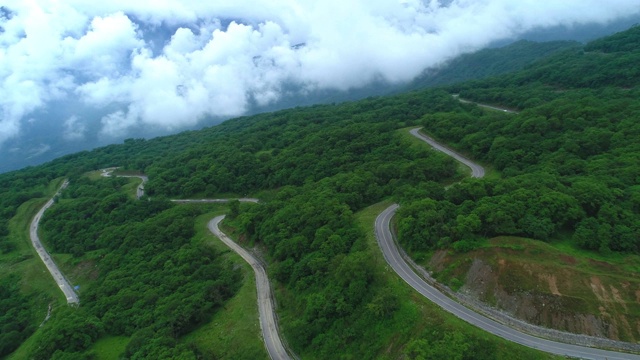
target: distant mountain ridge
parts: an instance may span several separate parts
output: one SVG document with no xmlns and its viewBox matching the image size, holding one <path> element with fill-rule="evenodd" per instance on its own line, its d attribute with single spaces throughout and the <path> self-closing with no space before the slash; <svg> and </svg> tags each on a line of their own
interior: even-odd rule
<svg viewBox="0 0 640 360">
<path fill-rule="evenodd" d="M 640 26 L 634 26 L 628 30 L 595 40 L 581 47 L 571 48 L 557 52 L 526 67 L 520 71 L 449 86 L 448 91 L 460 93 L 463 97 L 489 103 L 499 103 L 506 106 L 523 109 L 539 105 L 543 102 L 552 100 L 568 89 L 598 89 L 613 88 L 630 90 L 636 87 L 640 82 Z"/>
<path fill-rule="evenodd" d="M 527 65 L 562 50 L 579 47 L 579 43 L 570 41 L 535 42 L 523 40 L 500 48 L 485 49 L 456 58 L 436 70 L 431 70 L 408 84 L 390 84 L 380 80 L 365 87 L 352 89 L 348 91 L 330 90 L 315 91 L 307 94 L 300 94 L 300 89 L 293 85 L 284 87 L 282 98 L 275 103 L 267 106 L 252 105 L 246 115 L 250 115 L 300 106 L 308 106 L 316 104 L 339 103 L 347 101 L 354 101 L 368 97 L 395 94 L 411 90 L 445 85 L 502 74 L 522 69 Z M 100 124 L 89 122 L 87 138 L 83 141 L 66 141 L 62 136 L 54 137 L 50 136 L 62 130 L 62 125 L 52 122 L 43 127 L 31 125 L 23 129 L 25 133 L 19 138 L 9 140 L 0 150 L 0 173 L 39 164 L 60 156 L 89 148 L 98 145 L 106 145 L 94 136 L 99 130 Z M 190 130 L 223 122 L 222 118 L 211 118 Z M 47 112 L 51 118 L 65 118 L 63 113 L 58 114 L 56 108 Z M 148 137 L 149 133 L 140 136 Z"/>
<path fill-rule="evenodd" d="M 443 85 L 447 85 L 503 74 L 520 70 L 541 59 L 565 50 L 578 48 L 582 46 L 578 41 L 563 41 L 537 42 L 525 40 L 521 40 L 503 47 L 483 49 L 473 53 L 465 54 L 455 58 L 436 69 L 430 69 L 409 84 L 409 89 L 428 88 Z"/>
<path fill-rule="evenodd" d="M 247 355 L 246 342 L 212 345 L 217 333 L 228 333 L 213 316 L 229 316 L 228 301 L 237 294 L 240 274 L 231 259 L 225 260 L 197 232 L 200 215 L 225 209 L 177 205 L 165 199 L 259 194 L 262 204 L 241 206 L 228 225 L 247 242 L 261 246 L 274 281 L 281 329 L 291 347 L 303 358 L 334 359 L 340 357 L 370 359 L 405 355 L 410 358 L 539 359 L 545 354 L 478 333 L 417 296 L 386 269 L 375 240 L 370 238 L 377 207 L 391 199 L 401 204 L 397 219 L 398 239 L 407 251 L 441 251 L 464 255 L 500 236 L 519 237 L 515 246 L 497 247 L 497 252 L 526 255 L 533 238 L 549 247 L 561 239 L 566 246 L 541 259 L 580 271 L 585 281 L 565 276 L 573 286 L 566 285 L 559 271 L 535 281 L 537 273 L 504 271 L 499 283 L 505 291 L 542 304 L 537 319 L 542 325 L 634 342 L 640 340 L 640 328 L 623 325 L 640 323 L 637 294 L 640 245 L 640 150 L 637 139 L 640 132 L 640 76 L 636 75 L 640 52 L 624 44 L 640 41 L 640 32 L 635 28 L 600 42 L 563 50 L 534 62 L 520 71 L 446 87 L 330 105 L 317 105 L 233 119 L 213 127 L 149 140 L 139 139 L 61 157 L 46 164 L 0 175 L 0 252 L 0 291 L 8 299 L 0 304 L 0 328 L 17 330 L 0 333 L 0 357 L 17 350 L 13 359 L 85 358 L 105 352 L 104 340 L 119 340 L 121 355 L 128 358 L 223 358 L 225 350 Z M 24 236 L 37 208 L 66 177 L 71 184 L 42 220 L 43 240 L 67 269 L 72 283 L 82 284 L 80 309 L 65 308 L 56 285 L 44 272 Z M 499 174 L 484 180 L 465 180 L 447 187 L 462 177 L 454 160 L 413 141 L 406 128 L 418 126 L 469 157 L 490 164 Z M 145 201 L 132 198 L 135 185 L 122 178 L 105 178 L 88 171 L 112 166 L 149 175 Z M 464 97 L 525 109 L 517 114 L 486 110 L 450 96 L 456 90 Z M 464 261 L 448 267 L 438 280 L 455 288 L 464 284 Z M 583 327 L 575 322 L 554 324 L 557 319 L 597 319 L 597 326 Z M 41 329 L 42 314 L 52 302 L 53 315 Z M 472 275 L 488 267 L 476 262 Z M 528 315 L 533 307 L 523 301 Z M 192 341 L 185 336 L 203 334 Z"/>
</svg>

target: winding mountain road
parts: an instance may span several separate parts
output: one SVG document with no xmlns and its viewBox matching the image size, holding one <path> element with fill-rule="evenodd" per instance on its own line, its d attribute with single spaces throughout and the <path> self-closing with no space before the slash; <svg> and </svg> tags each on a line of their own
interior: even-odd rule
<svg viewBox="0 0 640 360">
<path fill-rule="evenodd" d="M 478 103 L 460 98 L 458 94 L 451 95 L 460 102 L 463 103 L 470 104 L 474 104 L 480 107 L 498 111 L 500 111 L 508 113 L 517 114 L 518 112 L 516 111 L 504 108 Z"/>
<path fill-rule="evenodd" d="M 115 175 L 116 177 L 133 178 L 137 178 L 141 179 L 141 184 L 137 186 L 136 193 L 136 198 L 139 199 L 143 196 L 144 196 L 144 186 L 147 181 L 148 183 L 148 177 L 144 175 Z M 115 167 L 111 168 L 101 169 L 101 176 L 106 177 L 112 176 L 112 172 L 118 168 L 117 167 Z"/>
<path fill-rule="evenodd" d="M 619 360 L 640 359 L 639 355 L 610 351 L 547 340 L 523 333 L 484 316 L 473 311 L 448 297 L 438 290 L 430 285 L 415 272 L 402 256 L 390 228 L 390 223 L 399 205 L 393 204 L 382 212 L 375 221 L 375 233 L 377 241 L 389 266 L 408 284 L 422 295 L 442 308 L 461 319 L 486 331 L 510 341 L 532 348 L 558 355 L 589 359 L 598 359 Z M 484 169 L 480 166 L 424 135 L 419 133 L 418 128 L 410 130 L 411 134 L 425 141 L 438 150 L 444 152 L 472 169 L 472 176 L 480 178 L 484 176 Z"/>
<path fill-rule="evenodd" d="M 255 273 L 260 324 L 266 348 L 271 359 L 278 360 L 285 360 L 290 359 L 280 338 L 274 308 L 270 283 L 266 271 L 260 262 L 255 259 L 252 255 L 239 245 L 232 240 L 219 229 L 219 223 L 226 217 L 224 215 L 213 218 L 207 225 L 210 231 L 230 248 L 242 257 L 246 262 L 250 264 Z"/>
<path fill-rule="evenodd" d="M 290 358 L 280 338 L 270 284 L 266 271 L 260 262 L 255 259 L 251 254 L 232 240 L 219 229 L 219 223 L 224 219 L 224 215 L 212 219 L 208 224 L 209 230 L 230 248 L 241 256 L 254 269 L 256 280 L 257 296 L 260 324 L 266 349 L 272 360 L 289 360 Z M 54 198 L 64 189 L 68 186 L 69 182 L 65 180 L 57 192 L 39 211 L 34 217 L 31 223 L 30 230 L 31 241 L 38 254 L 65 296 L 69 304 L 79 304 L 79 299 L 73 288 L 63 275 L 42 245 L 37 233 L 40 220 L 46 210 L 54 204 Z M 224 203 L 234 200 L 245 202 L 258 203 L 260 199 L 250 198 L 240 198 L 236 199 L 176 199 L 171 201 L 178 203 Z M 118 177 L 135 177 L 143 180 L 136 190 L 138 200 L 144 195 L 144 184 L 148 181 L 148 177 L 144 175 L 114 175 Z M 116 168 L 101 169 L 102 177 L 109 177 Z"/>
<path fill-rule="evenodd" d="M 558 355 L 589 359 L 625 360 L 640 359 L 639 355 L 604 350 L 553 341 L 536 337 L 519 331 L 497 322 L 468 308 L 453 300 L 429 284 L 415 272 L 403 257 L 391 231 L 390 223 L 399 205 L 393 204 L 382 212 L 375 221 L 375 235 L 384 257 L 389 266 L 409 285 L 432 302 L 461 319 L 499 337 L 532 348 Z M 224 243 L 250 264 L 255 273 L 260 324 L 266 349 L 271 359 L 284 360 L 291 359 L 282 342 L 279 333 L 270 283 L 264 267 L 248 252 L 232 240 L 218 228 L 225 215 L 213 218 L 208 224 L 209 230 Z M 42 245 L 37 235 L 39 222 L 46 210 L 53 205 L 55 196 L 69 184 L 65 181 L 56 194 L 40 209 L 31 222 L 30 233 L 32 244 L 70 304 L 79 304 L 79 299 L 73 288 L 62 274 Z M 431 138 L 419 132 L 420 128 L 409 130 L 412 135 L 424 141 L 437 150 L 447 154 L 471 169 L 471 177 L 482 178 L 485 174 L 484 168 Z M 171 201 L 178 203 L 222 203 L 233 199 L 179 199 Z M 136 191 L 138 199 L 144 195 L 144 185 L 149 179 L 143 175 L 115 175 L 125 177 L 136 177 L 142 180 Z M 259 199 L 249 198 L 240 198 L 239 201 L 257 203 Z M 110 176 L 114 168 L 102 170 L 102 176 Z"/>
<path fill-rule="evenodd" d="M 256 275 L 256 288 L 258 295 L 258 311 L 260 319 L 260 327 L 265 346 L 272 360 L 286 360 L 290 359 L 280 338 L 273 300 L 271 296 L 271 287 L 267 273 L 262 265 L 247 251 L 222 232 L 218 226 L 225 216 L 223 215 L 213 218 L 208 224 L 209 230 L 224 243 L 244 259 L 253 269 Z M 175 199 L 170 201 L 180 204 L 226 203 L 235 200 L 242 202 L 258 203 L 261 200 L 253 198 L 240 198 L 236 199 Z M 150 179 L 144 175 L 114 175 L 118 177 L 136 177 L 141 179 L 142 183 L 138 186 L 137 193 L 137 198 L 140 199 L 144 194 L 144 184 Z M 117 168 L 102 169 L 102 176 L 112 176 L 112 172 Z"/>
<path fill-rule="evenodd" d="M 79 299 L 72 286 L 63 275 L 49 254 L 44 248 L 38 236 L 39 221 L 40 221 L 45 211 L 54 204 L 54 198 L 64 189 L 68 186 L 69 182 L 65 180 L 54 196 L 40 209 L 33 219 L 30 226 L 30 238 L 33 246 L 43 262 L 65 296 L 68 304 L 79 304 Z"/>
<path fill-rule="evenodd" d="M 435 149 L 442 152 L 451 157 L 470 168 L 472 172 L 471 177 L 476 178 L 480 178 L 484 177 L 485 173 L 485 169 L 481 166 L 475 163 L 451 149 L 446 146 L 439 143 L 430 137 L 426 135 L 419 132 L 421 128 L 415 128 L 409 131 L 411 134 L 421 140 L 422 140 L 430 145 Z"/>
<path fill-rule="evenodd" d="M 271 359 L 276 360 L 289 360 L 290 358 L 280 338 L 270 284 L 266 271 L 260 262 L 255 259 L 252 255 L 239 245 L 237 244 L 219 229 L 219 223 L 226 217 L 223 215 L 214 218 L 208 224 L 209 230 L 224 243 L 251 265 L 255 273 L 258 306 L 261 330 L 266 349 Z M 239 198 L 235 199 L 221 198 L 216 199 L 173 199 L 172 202 L 183 204 L 194 203 L 226 203 L 235 200 L 242 202 L 258 203 L 260 199 L 252 198 Z M 148 181 L 148 177 L 144 175 L 113 175 L 119 177 L 135 177 L 140 178 L 142 182 L 137 189 L 137 198 L 140 199 L 144 194 L 144 184 Z M 101 170 L 103 176 L 107 177 L 112 176 L 112 172 L 117 168 L 110 168 Z"/>
</svg>

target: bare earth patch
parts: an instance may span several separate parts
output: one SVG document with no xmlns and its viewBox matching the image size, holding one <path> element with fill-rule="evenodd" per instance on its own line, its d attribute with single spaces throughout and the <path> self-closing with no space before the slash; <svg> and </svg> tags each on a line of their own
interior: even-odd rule
<svg viewBox="0 0 640 360">
<path fill-rule="evenodd" d="M 464 283 L 458 291 L 531 324 L 576 333 L 632 342 L 640 341 L 640 274 L 632 273 L 617 265 L 585 257 L 565 255 L 545 243 L 516 238 L 511 243 L 508 238 L 501 238 L 490 246 L 462 254 L 443 251 L 436 252 L 428 262 L 427 267 L 438 280 L 446 284 L 456 278 Z"/>
<path fill-rule="evenodd" d="M 570 265 L 576 265 L 577 263 L 577 259 L 571 256 L 562 254 L 562 255 L 559 256 L 560 260 L 565 264 Z"/>
<path fill-rule="evenodd" d="M 542 274 L 538 276 L 540 277 L 540 278 L 547 281 L 549 288 L 549 289 L 553 295 L 561 296 L 562 295 L 559 291 L 558 289 L 556 276 L 552 274 Z"/>
</svg>

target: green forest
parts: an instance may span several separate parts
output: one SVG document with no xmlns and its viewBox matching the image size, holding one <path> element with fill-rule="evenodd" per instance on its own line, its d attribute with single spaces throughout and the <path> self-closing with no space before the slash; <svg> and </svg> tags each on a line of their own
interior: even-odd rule
<svg viewBox="0 0 640 360">
<path fill-rule="evenodd" d="M 129 139 L 120 144 L 66 156 L 45 164 L 0 175 L 0 358 L 71 359 L 103 359 L 94 345 L 102 339 L 126 338 L 119 359 L 212 359 L 221 357 L 201 343 L 183 339 L 223 311 L 245 280 L 224 254 L 196 236 L 195 218 L 221 211 L 210 206 L 177 205 L 168 199 L 256 196 L 260 204 L 231 204 L 225 227 L 246 246 L 261 250 L 274 286 L 282 332 L 292 350 L 302 358 L 321 359 L 349 358 L 480 359 L 543 358 L 547 356 L 480 332 L 427 303 L 386 270 L 365 218 L 382 204 L 400 203 L 395 225 L 400 243 L 412 253 L 446 249 L 463 254 L 502 234 L 548 241 L 568 238 L 573 246 L 605 257 L 640 253 L 640 115 L 638 67 L 640 48 L 628 44 L 640 43 L 640 26 L 625 32 L 581 46 L 572 44 L 530 64 L 521 71 L 441 88 L 343 103 L 290 109 L 231 120 L 217 126 L 154 139 Z M 30 269 L 44 268 L 29 243 L 27 226 L 33 216 L 66 177 L 71 183 L 42 218 L 40 235 L 44 242 L 79 286 L 80 307 L 67 307 L 49 276 Z M 412 139 L 407 130 L 416 127 L 493 169 L 486 179 L 468 179 L 467 171 L 452 159 Z M 94 171 L 114 166 L 147 174 L 146 195 L 138 201 L 134 196 L 136 179 L 95 176 Z M 489 110 L 455 99 L 453 93 L 467 100 L 508 107 L 518 113 Z M 41 325 L 50 304 L 54 304 L 51 318 Z"/>
</svg>

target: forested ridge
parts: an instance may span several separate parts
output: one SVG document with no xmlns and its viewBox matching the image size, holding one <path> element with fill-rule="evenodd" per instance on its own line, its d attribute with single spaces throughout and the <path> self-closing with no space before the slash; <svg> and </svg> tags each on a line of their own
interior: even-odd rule
<svg viewBox="0 0 640 360">
<path fill-rule="evenodd" d="M 119 190 L 129 181 L 121 178 L 109 178 L 96 181 L 81 177 L 72 182 L 41 223 L 41 232 L 53 253 L 71 253 L 90 274 L 90 280 L 81 290 L 81 306 L 77 309 L 58 308 L 37 337 L 38 344 L 29 356 L 36 359 L 94 358 L 95 354 L 89 351 L 92 344 L 103 335 L 131 337 L 123 355 L 128 358 L 187 359 L 198 355 L 198 350 L 176 342 L 179 338 L 206 320 L 236 292 L 241 279 L 238 273 L 232 270 L 233 265 L 219 260 L 219 255 L 206 245 L 191 241 L 194 234 L 193 220 L 202 211 L 193 207 L 178 207 L 165 200 L 137 201 Z"/>
<path fill-rule="evenodd" d="M 500 172 L 500 178 L 466 179 L 450 188 L 445 193 L 406 201 L 398 212 L 397 229 L 401 243 L 414 254 L 428 254 L 440 249 L 452 249 L 458 252 L 474 251 L 467 260 L 485 264 L 495 261 L 491 270 L 498 270 L 513 257 L 499 250 L 501 239 L 508 243 L 513 236 L 531 238 L 564 247 L 564 258 L 575 262 L 574 252 L 581 253 L 586 265 L 568 266 L 573 279 L 563 278 L 562 262 L 545 268 L 543 259 L 534 255 L 542 248 L 533 246 L 531 262 L 523 262 L 522 267 L 513 262 L 507 268 L 517 283 L 502 284 L 477 296 L 510 311 L 526 307 L 526 301 L 535 298 L 554 310 L 530 309 L 529 316 L 520 310 L 519 316 L 537 324 L 635 342 L 640 336 L 639 331 L 621 324 L 636 322 L 638 315 L 634 292 L 629 290 L 639 285 L 635 265 L 625 269 L 622 264 L 636 264 L 640 245 L 640 150 L 638 139 L 640 134 L 637 65 L 640 55 L 636 48 L 624 44 L 638 42 L 640 30 L 635 27 L 626 32 L 588 44 L 584 48 L 556 54 L 523 71 L 486 80 L 453 86 L 447 89 L 465 99 L 517 109 L 520 113 L 514 115 L 480 110 L 467 114 L 438 114 L 425 116 L 420 122 L 432 135 L 465 152 L 473 158 L 489 164 Z M 453 287 L 470 286 L 465 271 L 441 268 L 435 275 L 446 280 Z M 601 276 L 608 278 L 607 288 L 615 292 L 618 300 L 615 305 L 605 304 L 593 286 Z M 540 270 L 557 278 L 565 285 L 542 284 L 526 280 L 540 275 Z M 571 318 L 596 318 L 600 325 L 592 327 L 572 322 Z M 604 259 L 610 271 L 601 272 L 593 258 Z M 501 290 L 509 299 L 496 300 Z M 459 266 L 470 270 L 466 261 Z M 573 305 L 555 307 L 562 302 Z M 505 305 L 508 300 L 517 305 Z"/>
<path fill-rule="evenodd" d="M 92 358 L 91 345 L 102 336 L 128 336 L 126 358 L 208 358 L 196 344 L 188 345 L 179 339 L 220 310 L 237 289 L 240 278 L 234 268 L 204 244 L 194 241 L 193 219 L 207 209 L 173 205 L 167 198 L 260 194 L 263 204 L 236 207 L 228 224 L 249 243 L 263 248 L 270 276 L 275 279 L 284 334 L 294 351 L 305 358 L 383 357 L 401 353 L 410 358 L 512 358 L 514 354 L 534 358 L 541 354 L 523 352 L 514 345 L 497 345 L 496 340 L 451 323 L 438 313 L 406 315 L 415 309 L 414 301 L 389 291 L 389 280 L 372 258 L 366 232 L 357 224 L 356 213 L 387 198 L 401 202 L 396 226 L 402 244 L 411 250 L 452 249 L 463 252 L 481 245 L 484 239 L 498 235 L 520 235 L 546 241 L 567 236 L 579 247 L 600 252 L 638 253 L 640 242 L 640 166 L 637 80 L 629 65 L 640 53 L 622 45 L 640 36 L 636 27 L 621 35 L 604 40 L 562 52 L 517 73 L 439 90 L 430 90 L 340 104 L 297 108 L 232 120 L 215 127 L 152 140 L 128 139 L 125 143 L 67 156 L 40 166 L 0 175 L 0 250 L 0 263 L 9 270 L 2 276 L 0 305 L 16 303 L 34 294 L 12 290 L 10 283 L 23 281 L 19 264 L 35 260 L 18 233 L 22 228 L 12 225 L 26 200 L 46 197 L 51 182 L 66 176 L 72 183 L 42 220 L 42 235 L 50 251 L 71 254 L 73 263 L 91 263 L 99 270 L 80 290 L 80 309 L 55 308 L 53 317 L 35 334 L 38 344 L 29 355 L 35 358 Z M 472 156 L 494 166 L 501 176 L 481 180 L 466 179 L 447 188 L 443 186 L 464 178 L 454 160 L 408 140 L 406 127 L 422 125 L 427 132 Z M 0 356 L 10 353 L 38 327 L 31 307 L 11 307 L 16 316 L 0 318 L 3 337 L 10 339 Z M 117 178 L 88 179 L 85 172 L 112 166 L 141 171 L 148 175 L 147 196 L 137 202 L 124 192 L 128 180 Z M 463 98 L 520 108 L 518 115 L 490 111 L 456 101 L 450 94 L 459 92 Z M 594 80 L 586 81 L 584 72 L 567 70 L 587 65 Z"/>
<path fill-rule="evenodd" d="M 524 68 L 555 53 L 569 49 L 579 49 L 582 44 L 572 41 L 553 41 L 540 43 L 526 40 L 521 40 L 503 47 L 484 49 L 468 54 L 464 54 L 449 61 L 434 70 L 429 70 L 411 82 L 409 88 L 414 89 L 447 85 L 513 72 Z"/>
<path fill-rule="evenodd" d="M 522 110 L 517 116 L 500 116 L 479 112 L 464 115 L 446 114 L 427 115 L 422 121 L 433 134 L 453 145 L 465 150 L 476 159 L 485 161 L 501 172 L 503 179 L 498 181 L 469 179 L 451 188 L 435 207 L 439 220 L 432 214 L 414 222 L 433 224 L 431 240 L 416 247 L 432 247 L 448 233 L 452 240 L 510 234 L 547 240 L 567 229 L 579 247 L 606 252 L 611 250 L 634 253 L 640 252 L 640 187 L 639 145 L 640 125 L 637 120 L 640 114 L 637 85 L 640 80 L 634 72 L 638 68 L 630 65 L 640 60 L 640 52 L 634 47 L 626 47 L 620 44 L 636 41 L 640 36 L 640 27 L 635 27 L 626 32 L 587 44 L 584 51 L 571 50 L 551 57 L 538 66 L 513 75 L 451 88 L 463 97 L 490 103 L 505 104 Z M 417 229 L 410 230 L 412 220 L 407 218 L 401 231 L 414 243 Z M 465 231 L 448 231 L 456 226 L 456 217 L 473 225 Z M 597 54 L 606 50 L 613 57 L 604 59 Z M 602 80 L 586 81 L 590 75 Z"/>
</svg>

